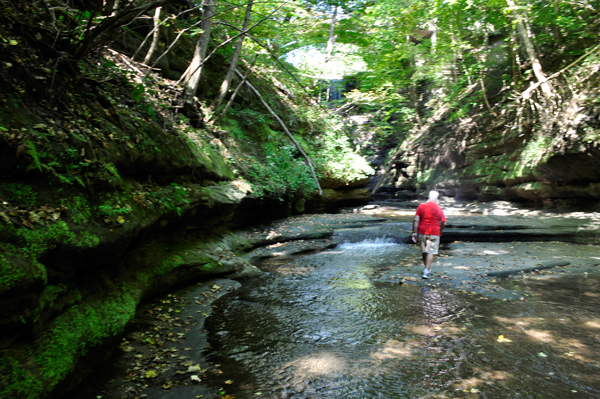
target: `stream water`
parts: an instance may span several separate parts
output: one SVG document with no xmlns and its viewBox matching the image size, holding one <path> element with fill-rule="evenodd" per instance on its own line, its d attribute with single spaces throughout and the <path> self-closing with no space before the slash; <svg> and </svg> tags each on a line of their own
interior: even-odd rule
<svg viewBox="0 0 600 399">
<path fill-rule="evenodd" d="M 517 397 L 538 398 L 600 397 L 598 352 L 600 331 L 600 313 L 596 305 L 600 293 L 597 277 L 518 281 L 511 286 L 528 297 L 528 301 L 500 301 L 433 287 L 424 282 L 404 284 L 377 281 L 373 276 L 376 269 L 415 249 L 385 236 L 399 226 L 389 223 L 375 227 L 345 231 L 344 243 L 331 250 L 309 255 L 268 259 L 256 265 L 269 272 L 267 276 L 244 283 L 243 287 L 217 302 L 217 308 L 206 322 L 211 348 L 209 358 L 223 370 L 222 378 L 227 381 L 221 392 L 236 398 L 435 398 L 466 397 L 511 398 Z"/>
<path fill-rule="evenodd" d="M 596 247 L 563 243 L 533 243 L 515 252 L 520 243 L 454 243 L 444 249 L 433 265 L 435 277 L 427 281 L 412 276 L 400 283 L 393 275 L 418 276 L 420 254 L 415 246 L 404 244 L 411 223 L 392 214 L 368 224 L 352 220 L 340 224 L 332 240 L 298 241 L 291 251 L 276 243 L 271 251 L 279 256 L 255 263 L 266 275 L 240 282 L 221 278 L 184 288 L 144 305 L 134 327 L 110 361 L 71 394 L 68 399 L 145 399 L 358 398 L 600 398 L 600 277 L 597 266 L 578 266 L 586 257 L 595 265 L 600 257 Z M 526 274 L 506 280 L 490 278 L 485 282 L 499 288 L 477 291 L 477 284 L 468 289 L 460 280 L 467 277 L 463 269 L 485 270 L 489 265 L 509 263 L 513 268 L 545 253 L 553 259 L 567 256 L 574 264 L 571 270 Z M 287 228 L 302 230 L 304 226 L 291 219 L 285 221 Z M 281 255 L 290 252 L 305 254 L 293 256 Z"/>
</svg>

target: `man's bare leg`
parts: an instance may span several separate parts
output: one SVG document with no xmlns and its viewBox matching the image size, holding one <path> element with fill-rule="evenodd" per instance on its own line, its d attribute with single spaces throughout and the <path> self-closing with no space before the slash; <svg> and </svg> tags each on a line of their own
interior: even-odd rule
<svg viewBox="0 0 600 399">
<path fill-rule="evenodd" d="M 432 254 L 426 253 L 422 253 L 422 257 L 425 268 L 425 269 L 430 270 L 432 262 L 433 262 L 434 255 Z"/>
</svg>

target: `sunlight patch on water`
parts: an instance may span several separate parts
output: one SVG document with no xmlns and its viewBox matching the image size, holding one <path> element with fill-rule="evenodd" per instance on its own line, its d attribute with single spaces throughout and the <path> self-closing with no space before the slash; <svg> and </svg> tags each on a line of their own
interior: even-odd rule
<svg viewBox="0 0 600 399">
<path fill-rule="evenodd" d="M 301 376 L 328 375 L 337 375 L 343 372 L 346 367 L 346 362 L 344 358 L 332 353 L 323 352 L 309 355 L 291 363 L 287 366 L 294 366 L 297 374 Z"/>
<path fill-rule="evenodd" d="M 379 360 L 392 359 L 404 359 L 409 358 L 413 356 L 413 348 L 417 344 L 413 342 L 401 342 L 393 340 L 388 342 L 371 354 L 371 358 Z"/>
<path fill-rule="evenodd" d="M 595 320 L 593 320 L 585 322 L 585 325 L 592 328 L 600 329 L 600 322 L 599 322 Z"/>
<path fill-rule="evenodd" d="M 357 279 L 339 278 L 335 278 L 332 282 L 333 285 L 339 287 L 350 288 L 348 289 L 365 290 L 372 289 L 373 285 L 371 281 L 365 277 L 364 279 Z"/>
</svg>

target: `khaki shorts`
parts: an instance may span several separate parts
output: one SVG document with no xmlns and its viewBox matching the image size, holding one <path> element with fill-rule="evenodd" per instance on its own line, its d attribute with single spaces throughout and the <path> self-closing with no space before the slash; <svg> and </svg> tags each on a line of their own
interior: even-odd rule
<svg viewBox="0 0 600 399">
<path fill-rule="evenodd" d="M 432 235 L 418 234 L 418 238 L 420 243 L 421 251 L 423 253 L 425 253 L 437 255 L 439 251 L 440 236 Z"/>
</svg>

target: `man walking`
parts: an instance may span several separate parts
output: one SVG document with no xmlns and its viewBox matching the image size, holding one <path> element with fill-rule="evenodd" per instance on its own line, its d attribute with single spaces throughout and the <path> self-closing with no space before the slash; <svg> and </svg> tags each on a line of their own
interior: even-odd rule
<svg viewBox="0 0 600 399">
<path fill-rule="evenodd" d="M 413 243 L 419 241 L 424 265 L 423 276 L 421 278 L 428 279 L 434 256 L 438 254 L 441 234 L 446 225 L 446 218 L 441 208 L 437 203 L 439 195 L 438 191 L 430 191 L 427 202 L 419 205 L 416 212 L 413 223 L 413 230 L 412 237 Z"/>
</svg>

